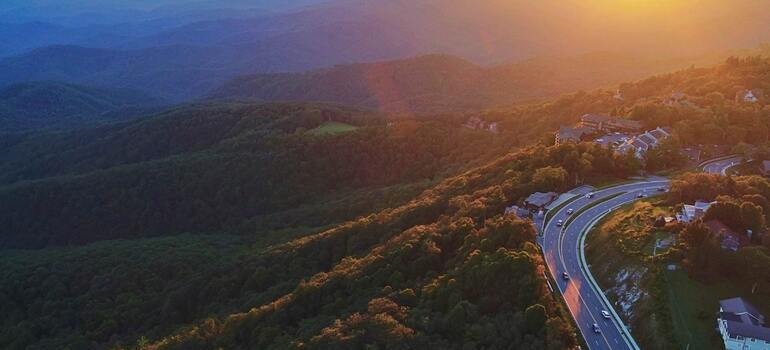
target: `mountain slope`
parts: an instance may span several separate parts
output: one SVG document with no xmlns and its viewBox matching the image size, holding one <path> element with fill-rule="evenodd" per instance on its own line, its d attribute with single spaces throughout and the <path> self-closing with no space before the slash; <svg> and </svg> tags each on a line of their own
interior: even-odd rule
<svg viewBox="0 0 770 350">
<path fill-rule="evenodd" d="M 0 133 L 70 129 L 84 126 L 129 119 L 159 106 L 162 101 L 133 90 L 105 89 L 53 82 L 31 82 L 11 85 L 0 90 Z"/>
<path fill-rule="evenodd" d="M 712 57 L 663 60 L 609 53 L 596 53 L 572 57 L 532 59 L 518 64 L 482 67 L 452 56 L 432 55 L 409 59 L 366 64 L 342 65 L 331 68 L 303 73 L 261 74 L 240 77 L 232 80 L 212 93 L 210 97 L 217 99 L 252 99 L 260 101 L 325 101 L 380 109 L 393 112 L 444 112 L 474 110 L 517 103 L 521 101 L 546 98 L 573 91 L 601 87 L 686 67 L 696 62 L 707 63 L 717 59 Z"/>
</svg>

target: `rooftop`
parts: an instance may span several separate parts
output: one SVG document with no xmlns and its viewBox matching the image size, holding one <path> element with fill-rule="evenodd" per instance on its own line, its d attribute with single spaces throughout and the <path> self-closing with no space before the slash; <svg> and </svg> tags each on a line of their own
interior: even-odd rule
<svg viewBox="0 0 770 350">
<path fill-rule="evenodd" d="M 746 301 L 741 297 L 721 300 L 720 305 L 721 311 L 718 316 L 726 323 L 727 332 L 733 337 L 738 335 L 747 338 L 759 339 L 770 342 L 770 328 L 764 327 L 764 316 L 751 304 Z"/>
<path fill-rule="evenodd" d="M 552 202 L 559 194 L 552 192 L 545 193 L 539 192 L 535 192 L 528 197 L 525 201 L 527 204 L 532 205 L 539 207 L 543 207 Z"/>
</svg>

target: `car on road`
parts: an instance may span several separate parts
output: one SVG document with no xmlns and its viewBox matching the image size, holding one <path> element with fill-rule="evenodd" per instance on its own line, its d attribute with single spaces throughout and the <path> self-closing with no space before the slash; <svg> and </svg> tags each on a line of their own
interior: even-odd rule
<svg viewBox="0 0 770 350">
<path fill-rule="evenodd" d="M 641 192 L 637 194 L 637 198 L 644 198 L 646 195 L 642 192 Z"/>
<path fill-rule="evenodd" d="M 574 210 L 570 208 L 570 209 L 567 210 L 567 215 L 572 215 L 574 212 Z"/>
<path fill-rule="evenodd" d="M 598 334 L 601 333 L 601 330 L 599 326 L 597 325 L 599 324 L 594 323 L 593 326 L 593 331 Z"/>
<path fill-rule="evenodd" d="M 668 192 L 668 189 L 665 187 L 659 187 L 657 190 L 660 192 Z"/>
<path fill-rule="evenodd" d="M 595 194 L 594 192 L 588 192 L 590 193 L 586 194 L 586 198 L 594 198 Z"/>
<path fill-rule="evenodd" d="M 601 311 L 602 317 L 604 317 L 606 319 L 610 319 L 611 317 L 609 313 L 605 310 L 603 310 Z"/>
<path fill-rule="evenodd" d="M 567 272 L 563 272 L 562 274 L 562 278 L 565 280 L 569 280 L 569 274 Z"/>
<path fill-rule="evenodd" d="M 564 223 L 563 220 L 558 220 L 556 224 L 557 227 L 562 227 Z"/>
</svg>

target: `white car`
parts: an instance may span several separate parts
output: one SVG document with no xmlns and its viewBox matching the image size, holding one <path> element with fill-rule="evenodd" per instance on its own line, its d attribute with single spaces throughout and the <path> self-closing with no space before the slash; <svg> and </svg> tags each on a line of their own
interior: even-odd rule
<svg viewBox="0 0 770 350">
<path fill-rule="evenodd" d="M 586 198 L 594 198 L 595 194 L 596 193 L 591 192 L 587 194 L 586 193 Z"/>
<path fill-rule="evenodd" d="M 641 192 L 637 194 L 637 198 L 644 198 L 646 195 L 642 192 Z"/>
<path fill-rule="evenodd" d="M 563 225 L 563 220 L 558 220 L 556 224 L 557 227 L 562 227 Z"/>
<path fill-rule="evenodd" d="M 598 334 L 601 333 L 601 330 L 599 326 L 597 326 L 599 325 L 595 323 L 594 322 L 593 327 L 594 332 Z"/>
<path fill-rule="evenodd" d="M 574 212 L 574 210 L 570 208 L 570 209 L 567 210 L 567 215 L 572 215 Z"/>
<path fill-rule="evenodd" d="M 606 319 L 610 319 L 611 317 L 609 313 L 605 310 L 603 310 L 601 311 L 602 317 L 604 317 Z"/>
<path fill-rule="evenodd" d="M 565 280 L 569 280 L 569 274 L 567 272 L 563 272 L 562 274 L 562 278 Z"/>
</svg>

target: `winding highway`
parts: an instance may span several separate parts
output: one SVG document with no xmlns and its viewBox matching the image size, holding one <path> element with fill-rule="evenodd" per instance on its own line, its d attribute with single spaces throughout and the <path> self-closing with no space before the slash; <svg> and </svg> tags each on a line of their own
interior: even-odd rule
<svg viewBox="0 0 770 350">
<path fill-rule="evenodd" d="M 665 178 L 649 178 L 598 190 L 589 194 L 577 195 L 555 210 L 543 224 L 538 242 L 542 247 L 548 268 L 574 319 L 590 350 L 615 349 L 639 349 L 630 332 L 592 276 L 584 255 L 585 236 L 599 220 L 621 206 L 649 196 L 659 194 L 668 188 L 669 180 Z M 705 172 L 725 174 L 727 169 L 740 163 L 740 157 L 726 157 L 702 163 L 700 168 Z"/>
</svg>

